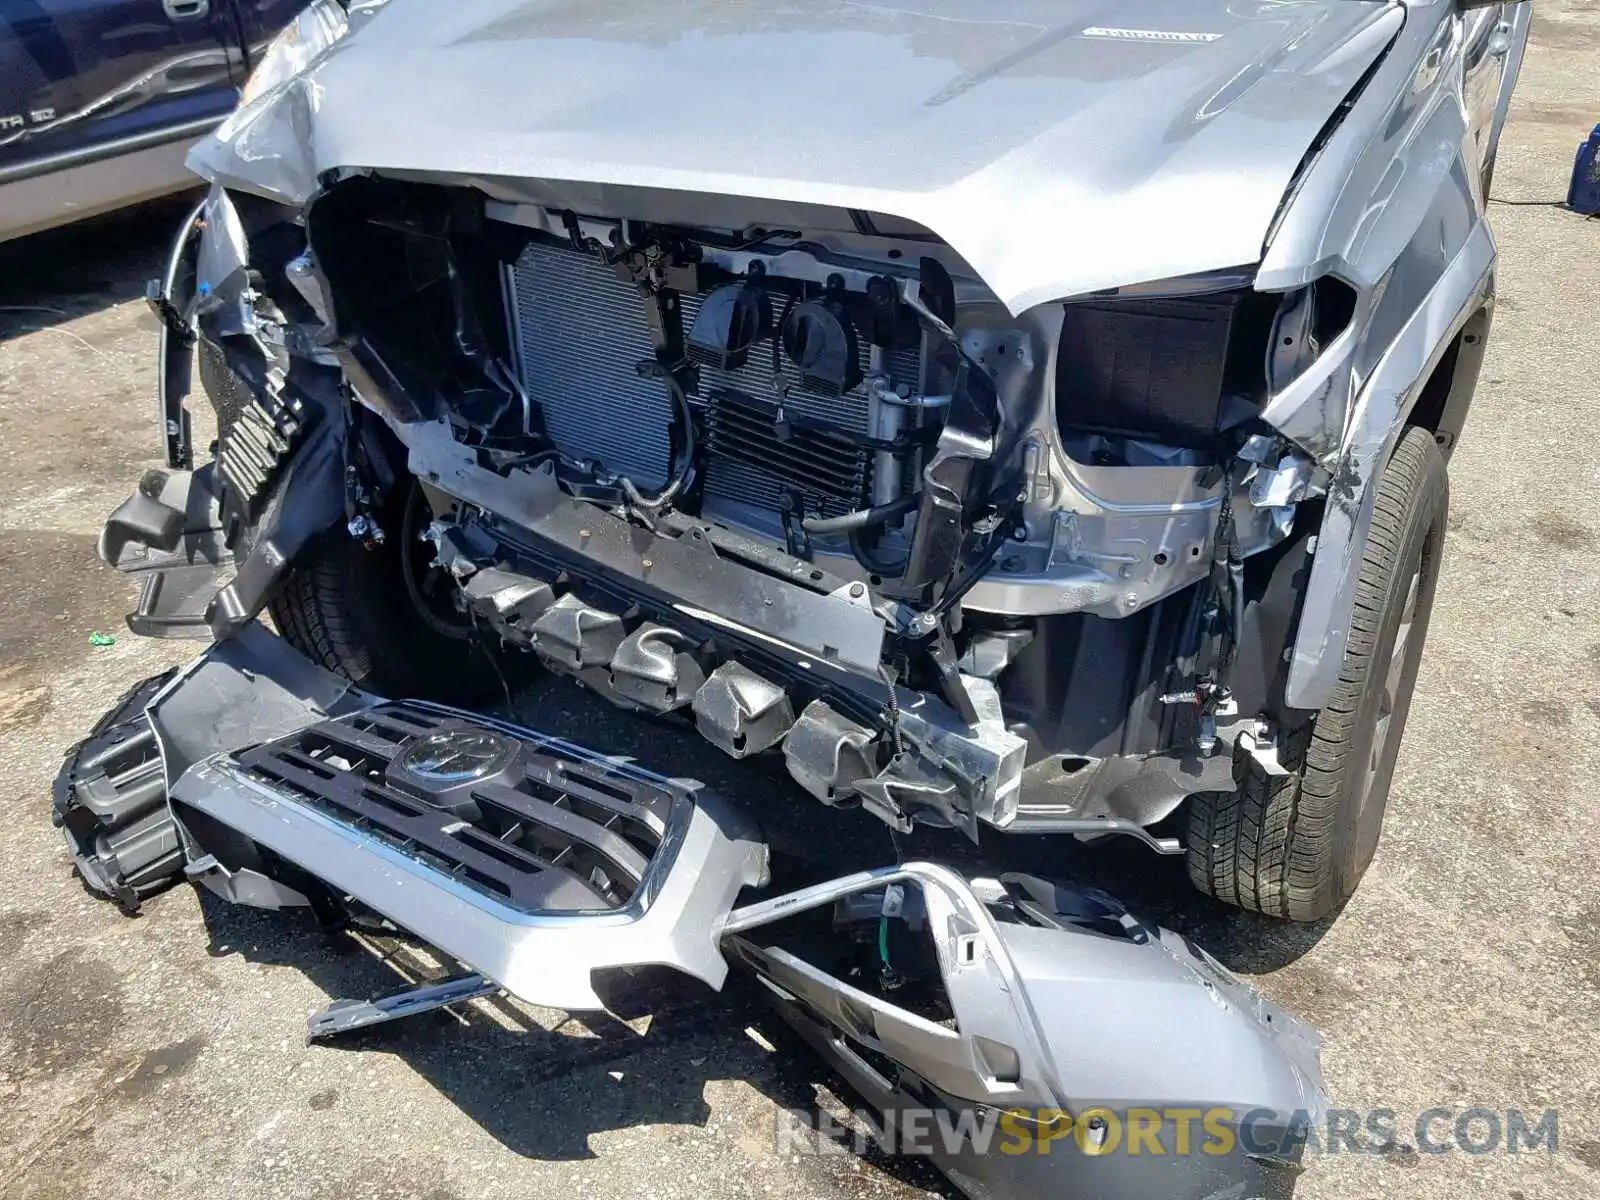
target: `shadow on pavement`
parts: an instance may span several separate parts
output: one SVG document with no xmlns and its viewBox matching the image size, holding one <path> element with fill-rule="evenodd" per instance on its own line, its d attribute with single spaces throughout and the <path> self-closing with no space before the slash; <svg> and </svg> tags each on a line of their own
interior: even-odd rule
<svg viewBox="0 0 1600 1200">
<path fill-rule="evenodd" d="M 777 1120 L 815 1125 L 819 1087 L 851 1104 L 849 1089 L 780 1021 L 750 981 L 734 975 L 720 994 L 672 972 L 663 970 L 617 977 L 603 990 L 613 1012 L 572 1015 L 529 1009 L 504 997 L 430 1013 L 347 1034 L 323 1044 L 344 1052 L 394 1054 L 507 1149 L 535 1160 L 576 1160 L 596 1158 L 588 1140 L 597 1133 L 650 1125 L 704 1126 L 711 1117 L 707 1085 L 730 1080 L 752 1086 L 778 1107 Z M 325 934 L 307 913 L 271 912 L 234 907 L 201 888 L 197 890 L 213 956 L 240 954 L 253 963 L 297 968 L 332 998 L 373 996 L 443 973 L 426 949 L 400 938 L 371 934 Z M 864 1159 L 891 1177 L 936 1197 L 959 1196 L 929 1163 L 887 1155 L 869 1146 Z M 780 1145 L 780 1127 L 764 1119 L 743 1134 L 775 1149 Z M 840 1154 L 813 1159 L 820 1166 L 851 1161 Z"/>
<path fill-rule="evenodd" d="M 176 196 L 0 244 L 0 343 L 36 330 L 53 327 L 94 312 L 144 296 L 146 282 L 161 273 L 180 223 L 194 204 L 198 192 Z"/>
</svg>

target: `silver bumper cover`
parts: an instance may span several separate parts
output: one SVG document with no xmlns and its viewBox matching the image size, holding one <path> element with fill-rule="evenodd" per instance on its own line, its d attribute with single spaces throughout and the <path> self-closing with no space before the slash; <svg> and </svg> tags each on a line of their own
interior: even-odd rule
<svg viewBox="0 0 1600 1200">
<path fill-rule="evenodd" d="M 338 894 L 354 898 L 530 1003 L 575 1011 L 604 1008 L 590 981 L 595 970 L 650 964 L 671 966 L 719 988 L 728 969 L 719 947 L 718 926 L 742 889 L 765 882 L 767 854 L 751 823 L 713 797 L 682 795 L 666 824 L 664 838 L 629 903 L 613 911 L 531 911 L 478 889 L 391 839 L 362 830 L 267 781 L 226 754 L 195 765 L 172 787 L 172 799 L 225 825 L 331 887 Z M 455 812 L 440 808 L 434 818 L 442 830 L 461 824 Z M 661 785 L 681 791 L 681 785 L 661 779 Z"/>
<path fill-rule="evenodd" d="M 1299 1168 L 1295 1128 L 1317 1128 L 1326 1111 L 1316 1034 L 1179 936 L 1140 921 L 1105 894 L 1022 876 L 971 878 L 941 864 L 914 862 L 862 872 L 736 906 L 744 889 L 766 884 L 766 845 L 741 812 L 697 788 L 479 714 L 319 693 L 323 675 L 262 632 L 211 649 L 151 706 L 151 720 L 174 765 L 226 727 L 228 741 L 183 770 L 169 792 L 174 813 L 220 847 L 215 856 L 184 830 L 193 875 L 241 903 L 305 902 L 296 885 L 359 901 L 480 974 L 457 981 L 468 998 L 495 984 L 536 1005 L 583 1010 L 603 1007 L 591 975 L 605 969 L 664 964 L 720 987 L 731 962 L 751 970 L 792 1024 L 880 1115 L 882 1127 L 999 1125 L 1009 1136 L 994 1144 L 936 1136 L 924 1152 L 972 1197 L 1194 1197 L 1275 1195 Z M 933 1020 L 856 971 L 833 972 L 797 951 L 845 945 L 852 933 L 893 920 L 932 940 L 934 969 L 922 982 L 943 989 L 951 1019 Z M 514 740 L 517 752 L 464 790 L 454 783 L 427 802 L 405 782 L 420 760 L 404 749 L 440 732 Z M 1136 1113 L 1154 1115 L 1164 1145 L 1186 1144 L 1173 1123 L 1203 1116 L 1232 1131 L 1227 1151 L 1208 1150 L 1158 1156 L 1108 1152 L 1094 1142 Z M 659 841 L 633 849 L 605 839 L 622 824 L 584 825 L 599 797 L 647 794 Z M 466 850 L 447 862 L 452 836 L 482 849 L 497 838 L 514 869 L 529 871 L 536 885 L 496 896 Z M 594 862 L 549 852 L 564 833 L 636 866 L 624 896 L 608 891 Z M 557 838 L 518 843 L 521 825 L 494 824 L 493 806 L 527 807 Z M 543 810 L 554 759 L 571 764 L 555 787 L 573 797 Z M 834 922 L 822 942 L 793 939 L 818 917 Z M 261 851 L 252 866 L 217 862 L 243 844 Z M 286 734 L 293 694 L 305 713 Z M 361 1005 L 364 1024 L 392 1014 Z M 590 884 L 604 892 L 605 904 L 585 901 Z M 250 737 L 255 712 L 265 733 Z"/>
</svg>

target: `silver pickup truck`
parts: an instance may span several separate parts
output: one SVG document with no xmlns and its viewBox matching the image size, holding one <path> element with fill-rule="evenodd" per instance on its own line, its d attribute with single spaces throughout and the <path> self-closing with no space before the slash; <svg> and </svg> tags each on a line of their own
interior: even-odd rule
<svg viewBox="0 0 1600 1200">
<path fill-rule="evenodd" d="M 176 871 L 239 902 L 378 914 L 469 967 L 459 986 L 323 1015 L 336 1028 L 495 987 L 550 1006 L 595 1007 L 606 972 L 661 963 L 719 985 L 731 962 L 755 971 L 797 1025 L 875 1105 L 1067 1114 L 1080 1138 L 1072 1159 L 947 1152 L 940 1163 L 972 1195 L 1263 1195 L 1299 1159 L 1290 1142 L 1167 1165 L 1095 1153 L 1093 1110 L 1243 1103 L 1286 1130 L 1322 1104 L 1314 1036 L 1189 947 L 1098 893 L 1008 870 L 1010 851 L 1031 835 L 1134 836 L 1220 900 L 1288 920 L 1327 920 L 1371 862 L 1427 627 L 1446 523 L 1448 458 L 1465 421 L 1493 313 L 1495 252 L 1484 202 L 1530 19 L 1526 2 L 923 0 L 893 7 L 698 0 L 670 6 L 394 0 L 341 20 L 190 155 L 210 187 L 151 294 L 163 319 L 161 425 L 168 459 L 106 523 L 102 557 L 144 579 L 134 630 L 215 640 L 191 669 L 139 695 L 70 763 L 59 811 L 86 877 L 129 906 Z M 752 806 L 505 722 L 484 710 L 528 668 L 564 674 L 642 719 L 743 758 L 779 756 L 797 787 L 762 802 L 863 810 L 887 827 L 891 861 L 839 879 L 776 879 Z M 187 407 L 195 348 L 221 429 L 212 460 L 196 468 Z M 993 865 L 977 872 L 897 851 L 918 828 Z M 143 807 L 106 801 L 138 782 Z M 94 771 L 117 745 L 121 775 Z"/>
</svg>

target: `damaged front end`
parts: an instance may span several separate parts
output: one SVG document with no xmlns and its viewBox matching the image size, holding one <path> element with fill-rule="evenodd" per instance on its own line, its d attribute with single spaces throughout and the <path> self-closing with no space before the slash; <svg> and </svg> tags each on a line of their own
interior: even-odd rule
<svg viewBox="0 0 1600 1200">
<path fill-rule="evenodd" d="M 1276 739 L 1305 726 L 1308 688 L 1291 683 L 1305 575 L 1356 387 L 1355 350 L 1375 297 L 1331 274 L 1265 292 L 1251 267 L 1294 169 L 1395 30 L 1381 6 L 1311 5 L 1303 29 L 1267 22 L 1283 53 L 1315 61 L 1316 93 L 1260 139 L 1248 221 L 1200 252 L 1165 228 L 1143 252 L 1127 234 L 1069 271 L 1043 183 L 1007 237 L 998 206 L 920 204 L 912 191 L 737 180 L 636 167 L 614 129 L 606 163 L 498 153 L 485 123 L 419 157 L 387 153 L 329 69 L 370 61 L 335 50 L 242 108 L 194 160 L 213 182 L 152 296 L 163 323 L 162 424 L 170 473 L 154 472 L 106 525 L 101 555 L 145 578 L 135 629 L 213 637 L 217 643 L 148 704 L 175 840 L 191 879 L 236 902 L 375 916 L 426 941 L 469 973 L 385 1000 L 335 1004 L 312 1023 L 319 1037 L 502 989 L 538 1006 L 600 1008 L 608 973 L 659 964 L 718 988 L 732 964 L 754 973 L 784 1015 L 876 1109 L 887 1129 L 935 1115 L 962 1130 L 1000 1121 L 1022 1153 L 936 1138 L 934 1161 L 972 1197 L 1277 1195 L 1289 1191 L 1300 1157 L 1294 1129 L 1321 1117 L 1317 1037 L 1177 936 L 1140 921 L 1107 896 L 1026 876 L 907 861 L 796 889 L 772 878 L 759 807 L 441 700 L 450 682 L 533 663 L 740 759 L 769 754 L 822 806 L 862 808 L 898 833 L 937 825 L 993 849 L 997 833 L 1131 834 L 1165 854 L 1182 850 L 1166 821 L 1190 795 L 1232 790 L 1241 755 L 1277 774 Z M 390 597 L 457 639 L 434 689 L 361 688 L 302 625 L 273 611 L 281 642 L 256 620 L 334 542 L 363 562 L 402 559 Z M 1146 1157 L 1111 1142 L 1133 1113 L 1156 1113 L 1158 1141 L 1189 1145 L 1189 1112 L 1218 1122 L 1210 1152 Z M 215 459 L 196 470 L 186 406 L 195 345 L 220 419 Z M 1229 12 L 1234 44 L 1207 66 L 1229 88 L 1259 56 L 1260 16 Z M 62 820 L 102 860 L 119 846 L 69 810 Z M 1225 174 L 1189 163 L 1196 188 Z"/>
<path fill-rule="evenodd" d="M 946 1136 L 925 1146 L 937 1166 L 972 1197 L 1288 1195 L 1300 1167 L 1296 1130 L 1323 1109 L 1316 1036 L 1180 938 L 1136 919 L 1108 896 L 1021 876 L 908 861 L 785 892 L 772 884 L 757 808 L 470 710 L 372 695 L 312 665 L 254 621 L 277 579 L 318 537 L 416 541 L 467 627 L 630 709 L 678 721 L 733 757 L 780 753 L 793 779 L 826 806 L 860 805 L 891 826 L 1135 834 L 1170 851 L 1147 827 L 1194 789 L 1227 786 L 1232 757 L 1213 750 L 1231 698 L 1225 672 L 1265 588 L 1241 563 L 1271 561 L 1316 473 L 1295 451 L 1250 424 L 1251 404 L 1223 397 L 1181 453 L 1120 433 L 1063 432 L 1058 358 L 1105 321 L 1164 319 L 1162 303 L 1010 317 L 944 246 L 878 233 L 735 223 L 723 229 L 578 215 L 449 186 L 358 177 L 329 183 L 301 222 L 244 195 L 214 189 L 161 292 L 173 362 L 195 332 L 254 397 L 202 469 L 153 477 L 107 524 L 102 554 L 150 580 L 133 621 L 148 633 L 205 632 L 218 642 L 148 704 L 186 875 L 235 903 L 311 907 L 326 921 L 368 913 L 423 940 L 469 973 L 375 1001 L 339 1001 L 312 1020 L 318 1038 L 503 989 L 538 1006 L 598 1009 L 608 973 L 660 964 L 719 988 L 731 964 L 754 973 L 788 1022 L 872 1105 L 884 1127 L 1004 1128 L 1012 1149 Z M 1226 357 L 1258 302 L 1237 288 L 1172 304 Z M 1191 1111 L 1218 1121 L 1212 1152 L 1141 1158 L 1110 1143 L 1111 1132 L 1157 1113 L 1156 1138 L 1185 1145 Z M 164 398 L 173 469 L 183 465 L 185 380 L 174 366 Z M 378 496 L 410 486 L 421 514 L 386 528 Z"/>
<path fill-rule="evenodd" d="M 1282 701 L 1285 644 L 1304 539 L 1290 539 L 1299 509 L 1326 487 L 1326 472 L 1261 419 L 1274 377 L 1293 378 L 1290 343 L 1309 359 L 1345 331 L 1350 295 L 1332 283 L 1286 296 L 1255 294 L 1238 272 L 1036 307 L 1014 317 L 951 247 L 902 221 L 811 206 L 599 189 L 578 212 L 569 188 L 538 182 L 419 183 L 357 173 L 325 182 L 303 215 L 218 187 L 205 207 L 188 310 L 257 403 L 223 435 L 211 488 L 214 525 L 259 539 L 231 585 L 191 618 L 222 634 L 253 618 L 294 548 L 342 515 L 352 537 L 421 539 L 461 621 L 631 710 L 678 716 L 731 756 L 780 752 L 800 787 L 827 805 L 861 805 L 902 831 L 921 821 L 966 831 L 1131 833 L 1170 853 L 1178 844 L 1146 832 L 1192 793 L 1231 787 L 1233 742 L 1264 735 Z M 316 438 L 345 439 L 342 467 L 297 511 L 275 513 L 264 498 Z M 415 479 L 426 510 L 407 530 L 383 529 L 374 514 L 383 494 Z"/>
<path fill-rule="evenodd" d="M 1231 790 L 1239 748 L 1273 770 L 1275 740 L 1303 729 L 1328 680 L 1323 631 L 1296 629 L 1305 566 L 1352 402 L 1357 339 L 1374 297 L 1330 273 L 1284 290 L 1256 291 L 1254 267 L 1286 193 L 1365 83 L 1402 22 L 1386 5 L 1313 4 L 1287 15 L 1217 8 L 1200 52 L 1151 51 L 1074 23 L 985 64 L 932 14 L 835 18 L 890 56 L 918 37 L 950 81 L 922 100 L 873 76 L 874 115 L 795 104 L 841 63 L 797 54 L 767 67 L 797 87 L 727 127 L 698 122 L 697 90 L 669 95 L 682 114 L 639 142 L 637 109 L 653 95 L 615 29 L 585 14 L 536 11 L 498 0 L 448 32 L 429 13 L 376 5 L 328 23 L 323 54 L 275 75 L 192 158 L 214 187 L 158 292 L 169 345 L 162 416 L 172 466 L 186 466 L 186 339 L 201 338 L 248 398 L 198 489 L 153 481 L 123 532 L 156 554 L 124 566 L 194 576 L 143 605 L 223 635 L 253 620 L 302 549 L 330 530 L 427 559 L 437 617 L 528 655 L 630 710 L 672 716 L 730 755 L 781 754 L 794 781 L 824 805 L 864 807 L 899 831 L 921 822 L 964 831 L 1129 833 L 1170 854 L 1179 841 L 1149 832 L 1195 793 Z M 727 52 L 703 59 L 674 39 L 652 51 L 662 79 L 747 82 L 746 40 L 780 29 L 809 46 L 810 24 L 773 11 L 706 26 Z M 1184 147 L 1153 176 L 1094 160 L 1092 67 L 1130 97 L 1125 153 L 1156 138 Z M 1140 93 L 1154 54 L 1217 88 L 1188 125 Z M 534 61 L 550 77 L 512 118 L 451 82 L 468 76 L 513 87 Z M 545 107 L 572 59 L 614 99 L 584 116 Z M 1158 194 L 1208 202 L 1206 237 L 1148 211 Z M 1036 104 L 1001 98 L 1005 128 L 971 124 L 1015 73 L 1039 90 Z M 426 112 L 389 84 L 398 60 L 437 86 Z M 396 528 L 386 498 L 414 487 L 422 496 Z M 204 594 L 206 565 L 237 569 L 213 600 Z M 796 127 L 818 161 L 791 179 Z M 273 503 L 296 470 L 295 506 Z M 1094 219 L 1066 230 L 1058 210 Z"/>
</svg>

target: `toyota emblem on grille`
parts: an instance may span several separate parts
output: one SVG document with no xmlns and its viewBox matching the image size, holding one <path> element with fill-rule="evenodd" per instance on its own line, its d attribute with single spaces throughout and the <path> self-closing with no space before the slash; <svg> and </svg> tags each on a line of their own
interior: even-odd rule
<svg viewBox="0 0 1600 1200">
<path fill-rule="evenodd" d="M 417 781 L 440 786 L 455 785 L 482 778 L 501 768 L 515 748 L 510 740 L 495 733 L 479 730 L 448 730 L 421 735 L 407 740 L 394 761 L 394 765 L 409 773 Z"/>
</svg>

